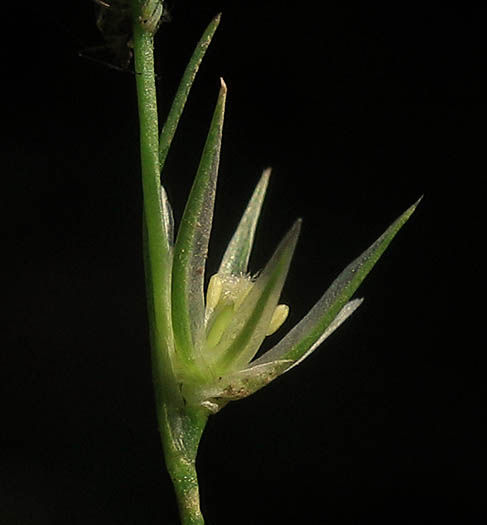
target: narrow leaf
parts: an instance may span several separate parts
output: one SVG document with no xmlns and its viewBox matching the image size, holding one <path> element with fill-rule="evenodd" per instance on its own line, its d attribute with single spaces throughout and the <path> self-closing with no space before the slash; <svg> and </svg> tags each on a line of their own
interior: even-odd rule
<svg viewBox="0 0 487 525">
<path fill-rule="evenodd" d="M 298 220 L 280 243 L 269 262 L 253 285 L 250 291 L 228 325 L 218 345 L 207 353 L 207 358 L 216 363 L 215 368 L 223 372 L 244 367 L 251 360 L 258 350 L 266 334 L 287 275 L 296 244 L 300 229 L 301 221 Z"/>
<path fill-rule="evenodd" d="M 219 273 L 226 273 L 235 275 L 244 274 L 247 272 L 248 263 L 253 244 L 257 224 L 269 181 L 271 171 L 269 167 L 263 173 L 248 204 L 236 230 L 225 252 L 220 265 Z"/>
<path fill-rule="evenodd" d="M 200 349 L 203 339 L 204 305 L 203 286 L 206 257 L 212 221 L 219 161 L 226 94 L 226 86 L 221 79 L 221 87 L 207 138 L 197 172 L 182 218 L 174 249 L 172 291 L 173 324 L 177 350 L 184 361 L 191 362 L 200 354 Z"/>
<path fill-rule="evenodd" d="M 360 302 L 352 302 L 345 306 L 347 302 L 384 252 L 391 241 L 412 214 L 419 203 L 419 199 L 415 204 L 406 210 L 372 245 L 350 264 L 344 270 L 336 279 L 316 304 L 308 313 L 278 344 L 253 363 L 253 366 L 276 360 L 290 359 L 296 363 L 311 353 L 331 332 L 326 329 L 336 328 L 359 306 Z M 332 326 L 334 319 L 338 319 L 336 325 Z"/>
<path fill-rule="evenodd" d="M 160 135 L 159 146 L 159 161 L 161 173 L 169 150 L 192 85 L 198 71 L 199 67 L 210 44 L 216 30 L 219 24 L 221 15 L 219 13 L 210 23 L 203 34 L 196 47 L 184 72 L 167 118 Z"/>
</svg>

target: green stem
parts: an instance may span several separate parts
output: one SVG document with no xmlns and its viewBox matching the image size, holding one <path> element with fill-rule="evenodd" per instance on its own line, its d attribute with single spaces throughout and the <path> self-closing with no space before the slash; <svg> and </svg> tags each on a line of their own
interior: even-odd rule
<svg viewBox="0 0 487 525">
<path fill-rule="evenodd" d="M 173 343 L 170 307 L 171 273 L 171 249 L 163 225 L 163 214 L 161 199 L 158 120 L 153 51 L 153 40 L 157 24 L 147 23 L 147 16 L 142 16 L 144 7 L 148 5 L 140 0 L 133 0 L 134 20 L 133 41 L 139 114 L 141 165 L 144 206 L 144 243 L 146 279 L 151 338 L 153 373 L 157 418 L 167 467 L 177 496 L 182 525 L 203 525 L 204 521 L 199 505 L 199 491 L 195 464 L 198 447 L 208 416 L 206 411 L 184 405 L 180 391 L 171 368 L 170 354 Z"/>
<path fill-rule="evenodd" d="M 166 463 L 176 494 L 182 525 L 204 525 L 204 519 L 200 509 L 199 487 L 195 463 L 199 443 L 208 418 L 208 413 L 197 408 L 188 408 L 178 414 L 172 414 L 164 408 L 160 414 L 161 435 Z"/>
<path fill-rule="evenodd" d="M 147 230 L 147 246 L 150 264 L 149 265 L 151 275 L 154 313 L 156 326 L 156 330 L 162 333 L 170 332 L 171 328 L 164 295 L 170 269 L 167 264 L 168 256 L 168 244 L 163 226 L 160 179 L 159 159 L 158 155 L 159 143 L 158 118 L 154 68 L 153 45 L 153 35 L 144 29 L 139 23 L 135 23 L 133 39 L 140 129 L 140 149 L 144 208 L 144 213 Z"/>
</svg>

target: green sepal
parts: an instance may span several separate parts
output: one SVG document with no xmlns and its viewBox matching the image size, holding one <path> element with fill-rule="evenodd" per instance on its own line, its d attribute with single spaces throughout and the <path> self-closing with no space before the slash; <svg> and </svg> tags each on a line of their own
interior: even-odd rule
<svg viewBox="0 0 487 525">
<path fill-rule="evenodd" d="M 321 343 L 327 335 L 327 330 L 339 315 L 339 322 L 334 329 L 351 314 L 360 303 L 355 302 L 349 303 L 347 312 L 346 303 L 356 290 L 387 248 L 391 241 L 415 210 L 421 199 L 419 199 L 416 203 L 406 210 L 374 243 L 349 265 L 345 269 L 335 280 L 321 298 L 302 320 L 275 346 L 254 362 L 251 366 L 256 366 L 272 361 L 290 359 L 295 365 L 312 352 L 318 346 L 317 342 Z"/>
<path fill-rule="evenodd" d="M 183 363 L 202 364 L 201 349 L 204 337 L 204 295 L 203 291 L 205 264 L 212 221 L 220 153 L 226 94 L 226 84 L 221 79 L 221 87 L 207 138 L 198 169 L 182 218 L 174 248 L 172 280 L 172 306 L 174 334 L 177 354 Z"/>
<path fill-rule="evenodd" d="M 216 347 L 207 352 L 205 356 L 217 372 L 222 374 L 245 367 L 255 355 L 264 339 L 286 278 L 299 234 L 301 222 L 298 219 L 280 243 L 269 261 L 234 315 Z"/>
<path fill-rule="evenodd" d="M 262 206 L 265 196 L 271 171 L 268 167 L 263 173 L 255 189 L 236 230 L 231 239 L 223 256 L 218 272 L 236 275 L 247 273 L 248 264 L 254 240 L 255 232 Z"/>
</svg>

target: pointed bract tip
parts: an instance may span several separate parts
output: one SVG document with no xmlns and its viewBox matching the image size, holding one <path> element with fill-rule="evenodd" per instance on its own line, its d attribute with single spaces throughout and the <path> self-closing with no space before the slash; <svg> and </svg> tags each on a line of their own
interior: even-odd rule
<svg viewBox="0 0 487 525">
<path fill-rule="evenodd" d="M 423 199 L 424 198 L 424 194 L 422 194 L 412 206 L 413 209 L 415 209 Z"/>
<path fill-rule="evenodd" d="M 272 172 L 272 168 L 270 166 L 266 168 L 265 168 L 262 173 L 262 177 L 264 177 L 269 178 Z"/>
<path fill-rule="evenodd" d="M 221 12 L 219 13 L 214 17 L 213 22 L 217 24 L 219 24 L 221 20 L 222 13 Z"/>
<path fill-rule="evenodd" d="M 222 94 L 226 94 L 227 90 L 227 87 L 225 82 L 223 78 L 224 77 L 220 77 L 220 90 Z"/>
<path fill-rule="evenodd" d="M 294 238 L 294 243 L 296 243 L 300 233 L 302 223 L 302 219 L 298 218 L 293 224 L 292 226 L 286 235 L 285 238 L 290 239 L 290 238 Z"/>
<path fill-rule="evenodd" d="M 419 204 L 422 200 L 424 196 L 425 195 L 421 195 L 414 204 L 411 205 L 404 213 L 402 217 L 405 219 L 403 220 L 408 220 L 410 217 L 414 212 Z"/>
</svg>

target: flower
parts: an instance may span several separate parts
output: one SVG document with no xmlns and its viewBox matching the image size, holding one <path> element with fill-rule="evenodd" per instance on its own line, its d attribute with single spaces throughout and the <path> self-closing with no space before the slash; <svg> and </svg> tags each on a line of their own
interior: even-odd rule
<svg viewBox="0 0 487 525">
<path fill-rule="evenodd" d="M 267 264 L 257 277 L 252 278 L 248 272 L 248 264 L 258 220 L 270 177 L 270 168 L 264 171 L 223 256 L 217 273 L 210 278 L 204 294 L 204 272 L 213 214 L 220 149 L 226 87 L 223 83 L 197 174 L 181 222 L 176 241 L 172 244 L 173 226 L 171 209 L 165 190 L 161 190 L 163 228 L 167 242 L 170 295 L 166 305 L 171 327 L 165 341 L 172 375 L 187 405 L 201 407 L 214 414 L 230 401 L 243 398 L 255 392 L 305 359 L 358 308 L 363 299 L 349 299 L 385 250 L 392 239 L 414 211 L 419 201 L 409 208 L 366 250 L 345 268 L 306 316 L 299 322 L 272 348 L 254 360 L 266 336 L 278 330 L 288 316 L 289 306 L 278 303 L 299 235 L 301 221 L 297 220 L 281 241 Z"/>
</svg>

